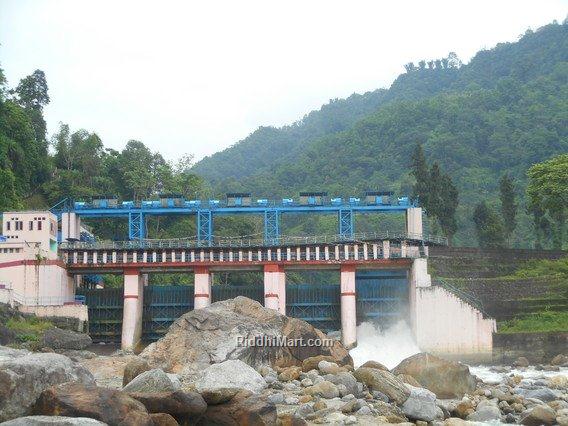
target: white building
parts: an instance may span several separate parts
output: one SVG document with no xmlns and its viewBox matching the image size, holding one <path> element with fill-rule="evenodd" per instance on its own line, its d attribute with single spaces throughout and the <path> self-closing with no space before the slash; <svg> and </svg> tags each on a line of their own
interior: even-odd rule
<svg viewBox="0 0 568 426">
<path fill-rule="evenodd" d="M 86 306 L 78 305 L 74 301 L 75 289 L 73 279 L 68 275 L 62 261 L 58 258 L 57 245 L 57 217 L 49 211 L 21 211 L 19 212 L 4 212 L 2 223 L 2 237 L 0 241 L 0 302 L 8 303 L 25 312 L 32 312 L 39 316 L 50 316 L 55 315 L 77 317 L 83 320 L 87 319 Z"/>
</svg>

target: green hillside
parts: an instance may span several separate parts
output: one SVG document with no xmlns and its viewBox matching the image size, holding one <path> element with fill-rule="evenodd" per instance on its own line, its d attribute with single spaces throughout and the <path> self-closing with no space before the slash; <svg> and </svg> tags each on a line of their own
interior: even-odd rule
<svg viewBox="0 0 568 426">
<path fill-rule="evenodd" d="M 260 129 L 242 142 L 197 164 L 193 170 L 212 182 L 219 193 L 228 190 L 249 190 L 263 195 L 282 196 L 309 189 L 323 189 L 335 194 L 356 194 L 368 188 L 387 188 L 408 193 L 413 182 L 407 171 L 411 154 L 417 142 L 422 144 L 428 160 L 439 162 L 442 168 L 452 176 L 460 191 L 459 230 L 454 243 L 469 245 L 476 243 L 471 217 L 475 203 L 485 199 L 496 205 L 499 176 L 508 172 L 515 178 L 519 197 L 524 195 L 526 170 L 535 163 L 568 151 L 568 24 L 549 24 L 535 32 L 527 32 L 518 42 L 501 44 L 490 50 L 480 52 L 466 65 L 440 61 L 416 65 L 398 78 L 388 91 L 376 91 L 361 98 L 353 97 L 327 105 L 294 125 L 280 129 Z M 534 241 L 530 221 L 521 202 L 519 217 L 520 223 L 512 239 L 513 245 L 526 246 Z M 375 111 L 356 121 L 357 115 L 372 107 L 373 101 L 361 107 L 362 99 L 374 99 Z M 358 102 L 357 112 L 345 119 L 345 109 Z M 336 112 L 342 125 L 336 128 L 322 125 L 333 121 Z M 298 136 L 290 145 L 285 145 L 295 131 Z M 319 137 L 305 138 L 308 133 Z M 267 149 L 272 155 L 262 156 Z"/>
</svg>

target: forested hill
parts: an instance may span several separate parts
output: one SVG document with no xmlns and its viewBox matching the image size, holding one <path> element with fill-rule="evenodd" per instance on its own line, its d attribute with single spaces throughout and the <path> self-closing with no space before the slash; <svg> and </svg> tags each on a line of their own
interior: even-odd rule
<svg viewBox="0 0 568 426">
<path fill-rule="evenodd" d="M 567 25 L 551 24 L 535 32 L 528 31 L 517 43 L 503 43 L 490 50 L 481 51 L 467 64 L 460 67 L 459 60 L 451 55 L 447 58 L 419 63 L 396 79 L 388 90 L 380 89 L 360 95 L 355 94 L 344 100 L 333 100 L 316 111 L 311 112 L 298 122 L 281 128 L 261 127 L 243 140 L 224 150 L 200 161 L 193 167 L 194 171 L 222 189 L 235 179 L 270 171 L 275 165 L 292 162 L 300 152 L 305 150 L 320 137 L 334 134 L 349 129 L 354 123 L 389 103 L 405 100 L 417 100 L 450 91 L 459 91 L 497 87 L 501 79 L 512 79 L 523 83 L 541 76 L 550 74 L 558 63 L 566 61 L 568 48 Z"/>
<path fill-rule="evenodd" d="M 467 64 L 462 66 L 454 56 L 437 61 L 406 65 L 407 72 L 398 77 L 389 90 L 364 95 L 363 99 L 375 99 L 376 110 L 359 119 L 353 114 L 338 127 L 323 125 L 334 121 L 335 104 L 342 105 L 338 112 L 349 109 L 356 97 L 334 102 L 309 115 L 301 122 L 286 128 L 257 131 L 244 141 L 197 164 L 193 171 L 216 183 L 217 192 L 228 190 L 248 190 L 264 195 L 290 195 L 300 190 L 315 189 L 327 190 L 335 194 L 353 194 L 369 188 L 391 189 L 409 192 L 413 181 L 408 172 L 411 155 L 416 143 L 421 143 L 429 162 L 437 161 L 454 180 L 460 193 L 458 216 L 459 230 L 456 236 L 456 244 L 472 244 L 475 240 L 472 219 L 473 206 L 481 200 L 497 201 L 498 181 L 502 174 L 509 173 L 516 179 L 518 195 L 523 195 L 527 168 L 533 164 L 568 150 L 568 27 L 567 23 L 548 25 L 535 32 L 527 32 L 518 42 L 501 44 L 490 50 L 480 52 Z M 530 223 L 521 204 L 520 224 L 514 236 L 514 243 L 525 245 L 531 240 Z M 309 123 L 312 130 L 317 117 L 320 137 L 293 140 L 290 149 L 286 143 L 293 133 L 302 136 Z M 267 149 L 273 154 L 261 160 L 257 159 Z M 280 162 L 275 161 L 283 152 L 289 152 Z M 357 112 L 362 115 L 365 108 L 359 108 Z"/>
</svg>

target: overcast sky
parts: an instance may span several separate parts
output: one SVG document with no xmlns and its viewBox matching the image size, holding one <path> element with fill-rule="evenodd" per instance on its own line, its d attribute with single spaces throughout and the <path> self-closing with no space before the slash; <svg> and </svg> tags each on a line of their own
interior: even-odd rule
<svg viewBox="0 0 568 426">
<path fill-rule="evenodd" d="M 60 122 L 97 132 L 107 146 L 120 150 L 130 138 L 140 140 L 170 160 L 187 153 L 194 154 L 197 159 L 228 147 L 262 125 L 279 126 L 293 122 L 330 99 L 390 86 L 406 62 L 441 57 L 454 50 L 465 63 L 477 51 L 503 41 L 515 41 L 528 28 L 535 29 L 555 19 L 563 22 L 568 11 L 568 0 L 384 1 L 329 0 L 275 1 L 160 1 L 0 0 L 0 63 L 11 86 L 36 69 L 45 70 L 52 100 L 46 110 L 49 133 L 53 133 Z"/>
</svg>

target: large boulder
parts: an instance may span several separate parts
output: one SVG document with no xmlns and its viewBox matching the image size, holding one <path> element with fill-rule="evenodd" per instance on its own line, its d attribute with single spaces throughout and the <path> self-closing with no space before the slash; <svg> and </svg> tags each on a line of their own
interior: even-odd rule
<svg viewBox="0 0 568 426">
<path fill-rule="evenodd" d="M 228 360 L 221 363 L 212 365 L 205 370 L 200 378 L 195 383 L 196 390 L 200 393 L 211 393 L 215 391 L 233 389 L 244 389 L 254 393 L 259 393 L 268 385 L 263 377 L 255 370 L 247 364 L 239 360 Z"/>
<path fill-rule="evenodd" d="M 128 392 L 172 392 L 176 390 L 176 387 L 168 375 L 162 369 L 152 369 L 154 370 L 149 370 L 142 373 L 137 376 L 125 386 L 124 385 L 123 391 Z"/>
<path fill-rule="evenodd" d="M 543 404 L 534 407 L 530 410 L 526 416 L 522 418 L 520 423 L 524 425 L 530 426 L 551 425 L 556 423 L 556 415 L 554 410 L 550 406 Z"/>
<path fill-rule="evenodd" d="M 3 426 L 104 426 L 107 424 L 94 419 L 83 417 L 46 416 L 40 415 L 38 416 L 29 416 L 17 418 L 0 424 Z"/>
<path fill-rule="evenodd" d="M 166 413 L 172 415 L 175 419 L 181 423 L 190 423 L 204 413 L 207 407 L 206 403 L 200 394 L 195 392 L 190 392 L 176 391 L 174 392 L 148 393 L 129 393 L 130 396 L 143 404 L 149 413 Z"/>
<path fill-rule="evenodd" d="M 42 415 L 59 415 L 73 417 L 86 417 L 95 419 L 111 425 L 138 426 L 152 426 L 153 422 L 144 405 L 124 392 L 106 388 L 101 388 L 94 385 L 86 385 L 75 383 L 66 383 L 45 389 L 39 397 L 34 407 L 34 413 Z"/>
<path fill-rule="evenodd" d="M 466 365 L 456 362 L 445 360 L 427 353 L 419 353 L 403 360 L 393 371 L 394 374 L 401 374 L 410 375 L 419 382 L 422 386 L 435 393 L 438 398 L 461 398 L 464 394 L 474 392 L 476 385 L 476 381 Z"/>
<path fill-rule="evenodd" d="M 94 385 L 94 379 L 90 372 L 80 365 L 72 361 L 66 356 L 53 353 L 33 353 L 0 347 L 0 421 L 3 421 L 32 414 L 32 406 L 42 391 L 54 385 L 69 382 L 77 382 L 89 385 Z"/>
<path fill-rule="evenodd" d="M 86 348 L 92 344 L 92 339 L 86 334 L 75 332 L 70 330 L 66 330 L 58 328 L 52 328 L 45 331 L 41 340 L 41 345 L 56 350 L 81 350 Z"/>
<path fill-rule="evenodd" d="M 222 404 L 213 405 L 209 405 L 206 411 L 195 424 L 202 426 L 217 425 L 242 425 L 271 426 L 277 424 L 277 413 L 276 406 L 272 403 L 267 401 L 265 397 L 254 395 L 247 391 L 241 391 L 234 396 L 231 400 Z"/>
<path fill-rule="evenodd" d="M 390 372 L 374 368 L 363 367 L 359 367 L 353 374 L 356 379 L 366 385 L 371 391 L 378 391 L 388 396 L 389 400 L 395 402 L 398 406 L 404 403 L 410 395 L 410 392 L 405 383 L 400 379 Z"/>
<path fill-rule="evenodd" d="M 443 410 L 436 405 L 436 395 L 432 392 L 426 389 L 421 388 L 411 387 L 410 395 L 401 407 L 404 414 L 409 418 L 415 420 L 420 420 L 428 422 L 432 422 L 437 419 L 443 419 Z"/>
<path fill-rule="evenodd" d="M 176 320 L 164 337 L 147 347 L 141 354 L 152 366 L 161 366 L 164 370 L 187 375 L 196 375 L 210 365 L 232 359 L 240 359 L 255 368 L 265 365 L 284 367 L 297 365 L 301 366 L 304 359 L 319 355 L 331 355 L 331 361 L 341 364 L 353 364 L 348 352 L 338 341 L 328 339 L 324 333 L 304 321 L 282 315 L 272 309 L 264 308 L 259 302 L 240 296 L 235 298 L 214 303 L 208 307 L 188 312 Z M 303 344 L 282 344 L 278 342 L 303 342 Z M 309 341 L 323 343 L 319 345 L 307 345 Z M 270 339 L 269 345 L 262 343 Z"/>
</svg>

